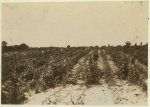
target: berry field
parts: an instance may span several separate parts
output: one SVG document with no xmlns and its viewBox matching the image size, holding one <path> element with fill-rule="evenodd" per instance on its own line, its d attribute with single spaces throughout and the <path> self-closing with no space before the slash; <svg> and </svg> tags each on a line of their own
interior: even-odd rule
<svg viewBox="0 0 150 107">
<path fill-rule="evenodd" d="M 2 104 L 42 104 L 57 105 L 61 104 L 70 105 L 86 105 L 93 104 L 91 105 L 100 104 L 128 104 L 147 105 L 147 98 L 148 64 L 148 48 L 147 44 L 142 46 L 128 46 L 115 47 L 111 46 L 99 47 L 98 46 L 92 47 L 72 47 L 62 48 L 58 47 L 36 48 L 31 48 L 23 50 L 6 51 L 2 53 L 2 74 L 1 72 L 2 81 L 1 100 Z"/>
</svg>

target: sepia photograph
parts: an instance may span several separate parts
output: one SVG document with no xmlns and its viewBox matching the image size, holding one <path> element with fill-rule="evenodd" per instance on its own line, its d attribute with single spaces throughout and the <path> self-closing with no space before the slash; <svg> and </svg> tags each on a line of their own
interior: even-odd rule
<svg viewBox="0 0 150 107">
<path fill-rule="evenodd" d="M 72 105 L 130 105 L 144 106 L 148 104 L 148 19 L 148 1 L 80 1 L 74 2 L 38 2 L 2 3 L 1 6 L 1 29 L 1 90 L 1 104 L 4 105 Z"/>
</svg>

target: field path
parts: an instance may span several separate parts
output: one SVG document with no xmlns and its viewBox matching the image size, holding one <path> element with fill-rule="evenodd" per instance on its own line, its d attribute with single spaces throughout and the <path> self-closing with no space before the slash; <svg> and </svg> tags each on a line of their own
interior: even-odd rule
<svg viewBox="0 0 150 107">
<path fill-rule="evenodd" d="M 101 56 L 101 52 L 102 51 L 98 50 L 99 57 L 97 63 L 97 67 L 98 65 L 99 69 L 103 70 L 104 68 L 104 64 L 103 60 Z"/>
</svg>

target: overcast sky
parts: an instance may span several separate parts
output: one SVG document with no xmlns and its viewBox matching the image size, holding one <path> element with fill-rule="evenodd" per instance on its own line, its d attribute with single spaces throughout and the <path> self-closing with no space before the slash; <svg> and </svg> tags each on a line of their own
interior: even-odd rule
<svg viewBox="0 0 150 107">
<path fill-rule="evenodd" d="M 111 45 L 121 45 L 125 43 L 125 41 L 130 41 L 133 43 L 137 42 L 138 44 L 142 41 L 145 44 L 148 40 L 148 2 L 75 2 L 69 3 L 11 3 L 2 5 L 2 40 L 7 41 L 9 45 L 15 45 L 25 43 L 30 46 L 36 47 L 47 46 L 67 46 L 68 44 L 72 46 L 89 46 L 94 45 L 92 46 L 98 45 L 98 46 L 110 44 Z"/>
</svg>

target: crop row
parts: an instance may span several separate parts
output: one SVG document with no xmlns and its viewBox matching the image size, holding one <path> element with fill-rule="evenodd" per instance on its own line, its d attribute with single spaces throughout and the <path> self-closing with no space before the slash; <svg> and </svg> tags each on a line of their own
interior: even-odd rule
<svg viewBox="0 0 150 107">
<path fill-rule="evenodd" d="M 130 55 L 125 53 L 121 51 L 115 50 L 115 49 L 110 51 L 108 50 L 106 51 L 108 55 L 109 54 L 112 58 L 112 59 L 115 63 L 119 70 L 117 71 L 117 75 L 119 79 L 127 80 L 136 85 L 137 85 L 141 86 L 144 91 L 148 90 L 147 89 L 147 85 L 145 81 L 147 80 L 148 73 L 148 69 L 147 66 L 146 66 L 141 63 L 134 57 L 130 56 Z"/>
<path fill-rule="evenodd" d="M 81 57 L 88 53 L 91 50 L 88 48 L 84 48 L 80 47 L 82 48 L 58 48 L 38 49 L 31 49 L 24 51 L 3 53 L 2 58 L 2 103 L 5 104 L 15 104 L 20 103 L 26 99 L 25 94 L 25 93 L 30 91 L 31 90 L 35 90 L 36 92 L 40 92 L 45 90 L 48 88 L 54 87 L 59 84 L 66 84 L 66 75 L 78 61 Z"/>
</svg>

